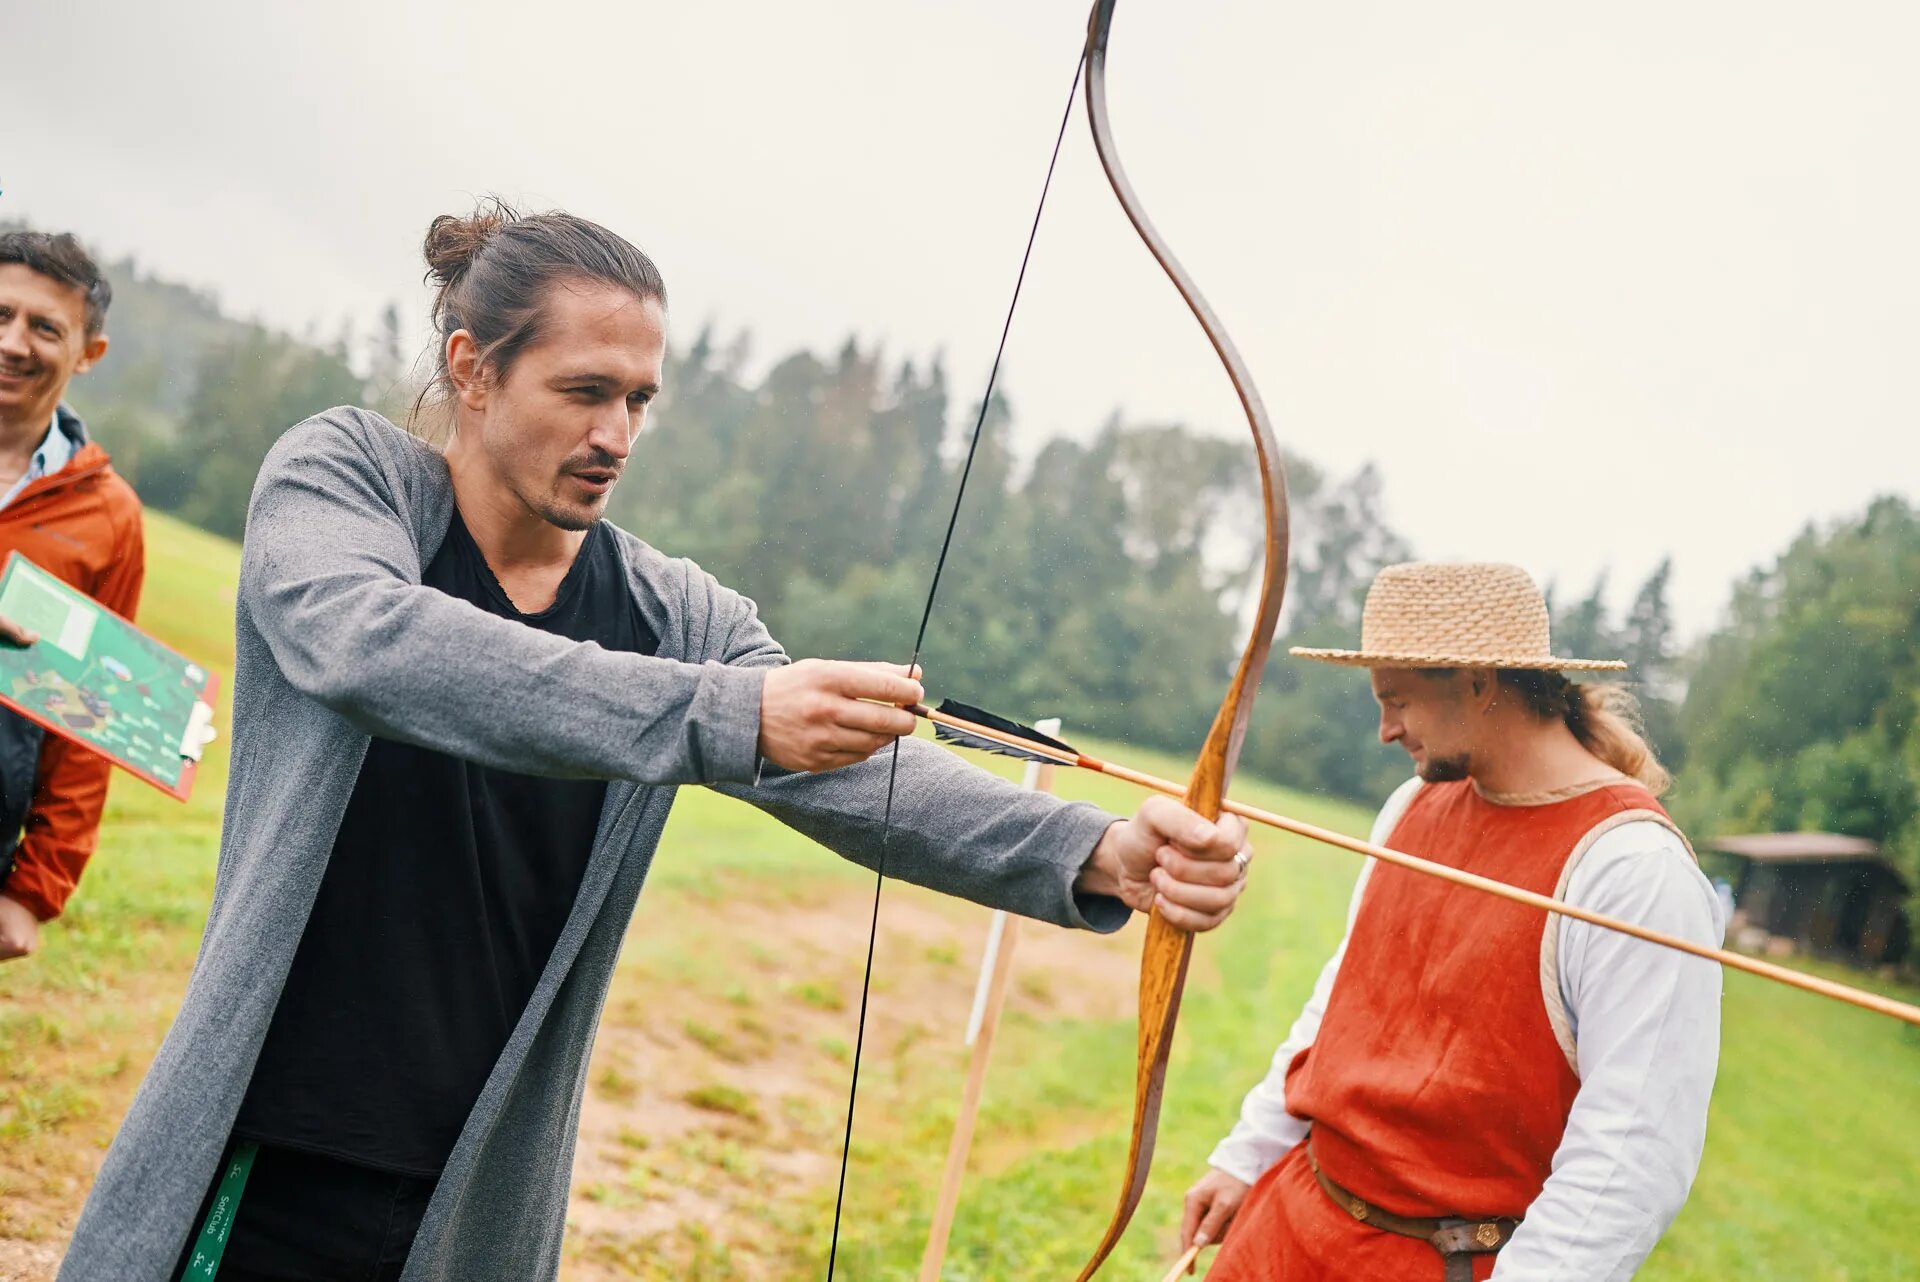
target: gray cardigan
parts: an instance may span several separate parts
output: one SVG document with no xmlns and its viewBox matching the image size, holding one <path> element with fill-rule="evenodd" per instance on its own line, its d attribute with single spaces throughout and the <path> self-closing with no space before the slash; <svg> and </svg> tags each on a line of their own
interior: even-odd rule
<svg viewBox="0 0 1920 1282">
<path fill-rule="evenodd" d="M 443 459 L 375 413 L 341 407 L 291 428 L 266 458 L 251 499 L 237 600 L 232 762 L 214 899 L 184 1001 L 103 1163 L 58 1276 L 61 1282 L 167 1282 L 219 1162 L 372 734 L 408 741 L 516 772 L 611 780 L 584 882 L 539 983 L 468 1118 L 430 1202 L 404 1274 L 406 1282 L 529 1282 L 558 1274 L 577 1124 L 593 1037 L 621 941 L 679 784 L 705 784 L 745 801 L 869 868 L 878 855 L 887 757 L 824 775 L 755 774 L 759 697 L 765 669 L 788 661 L 748 601 L 685 560 L 669 558 L 622 531 L 617 540 L 638 606 L 660 639 L 658 656 L 613 653 L 495 617 L 419 583 L 450 523 L 454 495 Z M 1098 809 L 1021 791 L 923 740 L 903 741 L 886 870 L 893 876 L 1064 926 L 1117 930 L 1128 914 L 1114 899 L 1076 896 L 1071 884 L 1111 817 Z M 712 938 L 722 947 L 726 923 L 716 914 Z"/>
</svg>

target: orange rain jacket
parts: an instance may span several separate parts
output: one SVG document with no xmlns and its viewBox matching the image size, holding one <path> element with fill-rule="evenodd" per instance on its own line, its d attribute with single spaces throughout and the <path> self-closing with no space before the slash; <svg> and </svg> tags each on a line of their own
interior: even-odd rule
<svg viewBox="0 0 1920 1282">
<path fill-rule="evenodd" d="M 94 848 L 111 770 L 109 759 L 0 707 L 0 847 L 13 846 L 0 860 L 0 892 L 22 903 L 43 922 L 60 914 Z M 140 503 L 132 487 L 112 469 L 106 450 L 89 440 L 79 417 L 62 405 L 55 423 L 75 444 L 75 455 L 61 471 L 32 481 L 0 512 L 0 561 L 15 550 L 124 617 L 133 618 L 144 578 L 144 545 Z"/>
</svg>

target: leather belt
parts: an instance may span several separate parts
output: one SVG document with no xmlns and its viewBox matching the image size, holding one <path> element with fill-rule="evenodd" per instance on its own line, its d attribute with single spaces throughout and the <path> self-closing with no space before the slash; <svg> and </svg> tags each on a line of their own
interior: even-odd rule
<svg viewBox="0 0 1920 1282">
<path fill-rule="evenodd" d="M 1355 1220 L 1375 1228 L 1428 1243 L 1441 1255 L 1444 1265 L 1443 1282 L 1472 1282 L 1472 1256 L 1495 1253 L 1509 1241 L 1521 1220 L 1502 1217 L 1475 1220 L 1461 1217 L 1418 1218 L 1395 1215 L 1341 1188 L 1321 1170 L 1309 1144 L 1307 1156 L 1317 1182 L 1332 1201 Z"/>
</svg>

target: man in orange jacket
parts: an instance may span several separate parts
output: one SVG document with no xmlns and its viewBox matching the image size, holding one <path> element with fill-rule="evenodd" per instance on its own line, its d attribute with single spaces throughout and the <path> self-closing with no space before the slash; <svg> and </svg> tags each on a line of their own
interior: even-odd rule
<svg viewBox="0 0 1920 1282">
<path fill-rule="evenodd" d="M 70 379 L 94 366 L 107 350 L 104 322 L 112 291 L 92 259 L 73 236 L 13 230 L 0 234 L 0 560 L 15 550 L 123 616 L 133 617 L 145 572 L 140 503 L 130 485 L 112 470 L 106 451 L 88 439 L 83 423 L 62 401 Z M 39 923 L 60 914 L 94 848 L 111 766 L 106 758 L 0 708 L 0 851 L 0 961 L 25 955 L 37 946 Z M 34 638 L 0 619 L 0 640 L 27 645 Z"/>
</svg>

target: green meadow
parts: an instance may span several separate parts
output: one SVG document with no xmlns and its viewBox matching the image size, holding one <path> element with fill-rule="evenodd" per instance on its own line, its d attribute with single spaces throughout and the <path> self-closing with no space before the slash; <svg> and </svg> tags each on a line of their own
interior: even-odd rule
<svg viewBox="0 0 1920 1282">
<path fill-rule="evenodd" d="M 691 788 L 684 793 L 623 955 L 591 1076 L 566 1277 L 787 1278 L 825 1275 L 871 878 L 740 805 Z M 1728 978 L 1722 1063 L 1705 1162 L 1690 1202 L 1640 1277 L 1656 1282 L 1891 1282 L 1920 1278 L 1920 1034 L 1891 1021 L 1735 974 Z M 215 750 L 185 807 L 124 775 L 116 781 L 100 852 L 65 919 L 45 931 L 39 955 L 0 968 L 0 1276 L 48 1277 L 106 1144 L 184 989 L 212 885 L 226 758 Z M 1101 942 L 1038 929 L 1025 933 L 944 1276 L 955 1281 L 1070 1276 L 1105 1224 L 1126 1150 L 1134 1056 L 1129 969 L 1137 934 Z M 1199 944 L 1171 1069 L 1153 1183 L 1108 1276 L 1157 1277 L 1168 1260 L 1181 1196 L 1269 1058 L 1336 937 L 1355 868 L 1351 855 L 1261 832 L 1253 883 L 1233 923 Z M 895 1279 L 917 1269 L 968 1058 L 960 1040 L 987 915 L 890 883 L 883 901 L 881 944 L 837 1262 L 840 1277 Z M 230 674 L 233 545 L 152 515 L 143 624 L 179 648 Z M 1242 779 L 1238 796 L 1330 826 L 1364 832 L 1367 814 Z M 1098 779 L 1062 776 L 1059 791 L 1130 811 L 1138 794 Z M 1175 777 L 1183 763 L 1111 746 L 1112 754 Z"/>
</svg>

